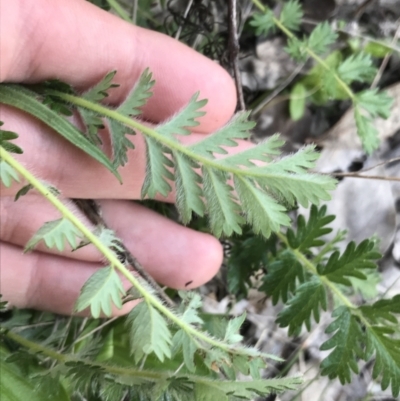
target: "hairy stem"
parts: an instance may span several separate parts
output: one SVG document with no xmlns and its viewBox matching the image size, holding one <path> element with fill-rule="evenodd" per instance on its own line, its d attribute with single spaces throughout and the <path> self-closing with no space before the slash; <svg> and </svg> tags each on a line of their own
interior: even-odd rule
<svg viewBox="0 0 400 401">
<path fill-rule="evenodd" d="M 218 348 L 232 354 L 249 355 L 245 348 L 237 348 L 217 339 L 211 337 L 207 334 L 198 330 L 193 326 L 184 322 L 181 318 L 165 305 L 154 295 L 141 285 L 140 281 L 132 274 L 118 258 L 115 253 L 101 242 L 98 237 L 75 216 L 56 196 L 51 193 L 46 185 L 45 185 L 33 175 L 23 166 L 8 152 L 2 147 L 0 147 L 0 158 L 6 162 L 18 172 L 23 177 L 61 213 L 63 217 L 69 220 L 102 254 L 110 263 L 116 269 L 136 288 L 146 302 L 157 309 L 168 319 L 190 335 L 208 344 L 212 347 Z M 259 355 L 271 359 L 281 360 L 281 359 L 264 353 Z"/>
</svg>

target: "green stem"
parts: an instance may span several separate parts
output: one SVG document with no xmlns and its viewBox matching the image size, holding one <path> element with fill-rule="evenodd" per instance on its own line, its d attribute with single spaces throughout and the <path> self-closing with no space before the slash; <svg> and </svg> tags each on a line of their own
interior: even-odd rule
<svg viewBox="0 0 400 401">
<path fill-rule="evenodd" d="M 219 348 L 229 353 L 247 355 L 249 355 L 245 348 L 240 349 L 213 338 L 182 321 L 178 316 L 143 287 L 138 279 L 134 277 L 131 273 L 119 260 L 112 250 L 103 244 L 96 235 L 91 232 L 58 198 L 49 191 L 48 187 L 39 180 L 24 167 L 8 152 L 4 148 L 0 146 L 0 158 L 6 162 L 18 172 L 22 176 L 60 212 L 64 218 L 68 219 L 104 256 L 111 264 L 115 268 L 137 289 L 147 303 L 153 306 L 157 309 L 167 318 L 189 334 L 208 344 L 213 347 Z M 264 354 L 263 356 L 272 359 L 279 359 L 272 356 Z"/>
<path fill-rule="evenodd" d="M 184 145 L 174 138 L 161 134 L 156 130 L 151 128 L 138 121 L 123 115 L 118 112 L 101 105 L 82 98 L 80 97 L 53 90 L 49 90 L 45 92 L 77 106 L 94 112 L 102 116 L 110 118 L 138 131 L 164 145 L 168 148 L 183 154 L 202 165 L 241 177 L 247 178 L 251 177 L 258 178 L 270 178 L 279 179 L 283 177 L 288 178 L 285 174 L 267 174 L 260 168 L 250 169 L 237 168 L 232 165 L 224 164 L 221 160 L 209 158 L 198 154 L 189 147 Z"/>
<path fill-rule="evenodd" d="M 176 378 L 177 376 L 175 372 L 168 371 L 164 372 L 152 370 L 136 369 L 113 365 L 90 360 L 70 355 L 65 355 L 63 354 L 29 340 L 5 328 L 0 325 L 0 333 L 6 336 L 13 341 L 30 350 L 37 354 L 41 354 L 46 356 L 63 364 L 70 362 L 80 362 L 94 367 L 98 367 L 105 372 L 115 375 L 147 379 L 153 381 L 166 380 L 173 377 Z M 185 378 L 194 383 L 205 384 L 215 384 L 215 379 L 207 379 L 207 377 L 188 374 L 184 373 L 181 377 Z"/>
</svg>

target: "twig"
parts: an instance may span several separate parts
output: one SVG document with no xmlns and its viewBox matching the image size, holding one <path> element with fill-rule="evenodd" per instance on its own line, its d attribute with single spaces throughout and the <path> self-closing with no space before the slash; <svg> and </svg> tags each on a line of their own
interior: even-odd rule
<svg viewBox="0 0 400 401">
<path fill-rule="evenodd" d="M 229 55 L 230 61 L 233 71 L 234 79 L 235 79 L 238 101 L 238 110 L 245 110 L 245 105 L 242 87 L 240 74 L 239 63 L 239 53 L 240 49 L 238 37 L 237 22 L 237 0 L 228 0 L 228 9 L 229 17 L 228 15 L 229 37 Z"/>
<path fill-rule="evenodd" d="M 383 73 L 388 63 L 391 56 L 391 53 L 387 53 L 384 58 L 376 75 L 371 85 L 371 88 L 375 88 L 380 80 Z M 396 42 L 397 38 L 400 34 L 400 23 L 397 29 L 391 42 L 393 46 Z M 400 19 L 398 19 L 397 22 L 400 22 Z"/>
<path fill-rule="evenodd" d="M 189 0 L 189 1 L 185 10 L 183 17 L 183 22 L 179 27 L 175 35 L 175 39 L 178 41 L 181 33 L 187 17 L 191 7 L 193 3 L 193 0 Z"/>
<path fill-rule="evenodd" d="M 157 293 L 160 298 L 170 307 L 174 307 L 175 303 L 169 298 L 158 284 L 145 270 L 135 257 L 131 253 L 122 242 L 117 245 L 122 248 L 124 252 L 118 252 L 118 256 L 123 259 L 124 263 L 131 267 L 133 271 L 137 272 Z M 78 199 L 73 199 L 74 202 L 94 225 L 107 228 L 107 225 L 101 215 L 101 212 L 98 204 L 94 200 Z"/>
<path fill-rule="evenodd" d="M 371 175 L 362 175 L 359 173 L 346 172 L 348 173 L 318 173 L 320 174 L 324 174 L 329 175 L 335 177 L 343 177 L 358 178 L 375 180 L 394 181 L 400 182 L 400 178 L 394 177 L 381 176 Z"/>
<path fill-rule="evenodd" d="M 323 174 L 327 174 L 336 177 L 350 177 L 357 178 L 372 179 L 390 181 L 400 181 L 400 178 L 394 177 L 381 176 L 369 175 L 363 175 L 364 172 L 370 171 L 376 168 L 377 167 L 387 164 L 400 161 L 400 157 L 396 157 L 384 161 L 379 163 L 375 165 L 359 171 L 355 172 L 348 172 L 326 173 L 320 173 Z"/>
</svg>

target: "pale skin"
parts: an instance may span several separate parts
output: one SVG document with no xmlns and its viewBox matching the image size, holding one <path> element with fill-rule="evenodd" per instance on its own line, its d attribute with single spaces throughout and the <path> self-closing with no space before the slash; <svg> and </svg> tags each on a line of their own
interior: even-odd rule
<svg viewBox="0 0 400 401">
<path fill-rule="evenodd" d="M 207 98 L 206 116 L 199 120 L 200 124 L 190 136 L 185 138 L 186 142 L 197 141 L 226 123 L 232 115 L 236 104 L 235 86 L 229 75 L 215 63 L 169 37 L 131 25 L 83 0 L 0 0 L 0 82 L 32 83 L 55 78 L 61 79 L 82 91 L 98 82 L 108 71 L 117 70 L 116 82 L 122 85 L 111 92 L 107 102 L 115 106 L 122 101 L 146 67 L 150 68 L 157 82 L 154 91 L 154 95 L 143 110 L 143 119 L 152 124 L 165 120 L 184 106 L 196 91 L 200 91 L 200 98 Z M 215 275 L 221 265 L 223 254 L 219 241 L 210 235 L 193 231 L 128 200 L 139 199 L 145 172 L 145 149 L 143 139 L 139 136 L 132 138 L 137 148 L 129 153 L 129 162 L 120 171 L 124 184 L 120 185 L 113 175 L 98 163 L 53 132 L 40 122 L 20 111 L 0 104 L 0 120 L 5 123 L 2 129 L 14 131 L 20 135 L 16 142 L 25 152 L 16 158 L 36 175 L 59 188 L 64 199 L 72 198 L 95 199 L 101 207 L 104 219 L 141 263 L 150 275 L 162 284 L 176 288 L 193 288 L 205 283 Z M 59 214 L 48 202 L 32 192 L 14 203 L 14 195 L 21 186 L 13 185 L 9 190 L 1 185 L 0 238 L 0 292 L 11 305 L 41 309 L 66 314 L 71 314 L 80 289 L 89 276 L 102 266 L 102 257 L 91 245 L 73 253 L 68 249 L 61 253 L 41 245 L 31 254 L 22 254 L 23 246 L 44 222 L 58 218 Z M 173 203 L 173 192 L 168 199 L 159 199 Z M 110 151 L 105 140 L 105 152 Z"/>
</svg>

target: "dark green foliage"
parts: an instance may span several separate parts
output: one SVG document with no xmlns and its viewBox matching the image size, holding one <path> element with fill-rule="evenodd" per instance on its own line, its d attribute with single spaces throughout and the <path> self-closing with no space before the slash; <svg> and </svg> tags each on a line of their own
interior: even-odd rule
<svg viewBox="0 0 400 401">
<path fill-rule="evenodd" d="M 341 256 L 339 251 L 334 251 L 325 264 L 320 264 L 317 266 L 318 272 L 321 276 L 326 276 L 330 281 L 344 285 L 351 286 L 351 283 L 347 277 L 355 277 L 359 279 L 366 279 L 366 276 L 363 272 L 364 269 L 376 269 L 376 265 L 375 260 L 380 259 L 381 256 L 379 252 L 375 251 L 375 245 L 374 241 L 369 240 L 365 240 L 357 246 L 356 246 L 354 242 L 350 242 Z"/>
</svg>

